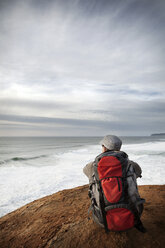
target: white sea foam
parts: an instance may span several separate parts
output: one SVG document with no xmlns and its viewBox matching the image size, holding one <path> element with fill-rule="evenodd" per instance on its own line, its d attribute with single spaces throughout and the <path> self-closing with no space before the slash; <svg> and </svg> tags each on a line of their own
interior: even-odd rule
<svg viewBox="0 0 165 248">
<path fill-rule="evenodd" d="M 91 149 L 86 148 L 74 150 L 63 153 L 58 152 L 57 154 L 53 154 L 47 157 L 38 159 L 34 161 L 29 160 L 19 160 L 15 161 L 11 160 L 5 167 L 0 167 L 0 185 L 1 189 L 0 194 L 0 216 L 12 211 L 23 205 L 36 199 L 53 193 L 63 189 L 71 188 L 77 186 L 82 185 L 88 182 L 82 171 L 84 165 L 90 161 L 94 158 L 97 150 L 100 150 L 96 146 L 92 146 Z"/>
<path fill-rule="evenodd" d="M 123 148 L 129 155 L 130 160 L 136 161 L 141 167 L 143 172 L 142 174 L 142 178 L 138 180 L 138 184 L 144 185 L 151 184 L 155 184 L 153 185 L 160 184 L 165 184 L 165 172 L 164 168 L 165 162 L 165 142 L 162 142 L 162 139 L 161 142 L 151 142 L 140 144 L 125 145 Z"/>
<path fill-rule="evenodd" d="M 52 152 L 40 157 L 37 153 L 38 158 L 27 160 L 17 159 L 15 160 L 11 159 L 0 167 L 0 217 L 18 208 L 27 203 L 60 190 L 70 188 L 88 183 L 88 180 L 85 176 L 82 171 L 85 164 L 93 160 L 101 151 L 100 145 L 85 145 L 80 147 L 73 147 L 69 149 L 56 151 L 50 150 Z M 130 159 L 136 161 L 142 167 L 143 173 L 143 177 L 138 180 L 138 184 L 144 185 L 151 184 L 165 184 L 165 173 L 164 169 L 165 159 L 165 142 L 161 140 L 161 142 L 151 142 L 140 144 L 128 144 L 123 146 L 123 150 L 128 154 Z M 28 156 L 26 153 L 26 159 Z"/>
</svg>

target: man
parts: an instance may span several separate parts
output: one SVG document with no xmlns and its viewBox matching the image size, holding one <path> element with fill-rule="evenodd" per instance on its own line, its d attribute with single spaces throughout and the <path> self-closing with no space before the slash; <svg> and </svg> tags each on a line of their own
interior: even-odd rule
<svg viewBox="0 0 165 248">
<path fill-rule="evenodd" d="M 108 233 L 109 230 L 116 231 L 123 231 L 135 227 L 142 232 L 146 231 L 140 219 L 143 209 L 143 203 L 146 201 L 140 197 L 137 186 L 136 178 L 141 177 L 142 171 L 138 164 L 128 159 L 128 155 L 120 150 L 121 148 L 122 142 L 117 136 L 111 135 L 106 135 L 100 143 L 102 146 L 102 153 L 96 157 L 95 161 L 89 163 L 85 166 L 83 170 L 84 174 L 88 177 L 89 181 L 89 196 L 91 199 L 91 205 L 90 209 L 93 214 L 93 219 L 100 225 L 105 228 Z"/>
<path fill-rule="evenodd" d="M 102 153 L 109 151 L 114 151 L 119 152 L 121 148 L 122 144 L 122 142 L 117 136 L 113 135 L 107 135 L 101 140 L 100 144 L 102 145 Z M 87 164 L 83 169 L 84 174 L 88 177 L 89 181 L 89 184 L 92 180 L 92 176 L 94 172 L 93 163 L 95 162 L 91 162 Z M 128 164 L 133 166 L 136 176 L 136 178 L 141 177 L 142 172 L 141 168 L 137 163 L 132 161 L 128 159 Z"/>
</svg>

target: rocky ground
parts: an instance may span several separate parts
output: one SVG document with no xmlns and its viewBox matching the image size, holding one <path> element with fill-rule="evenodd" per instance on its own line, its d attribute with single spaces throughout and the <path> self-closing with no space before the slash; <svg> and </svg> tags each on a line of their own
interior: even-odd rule
<svg viewBox="0 0 165 248">
<path fill-rule="evenodd" d="M 35 201 L 1 218 L 0 219 L 0 247 L 3 248 L 44 248 L 84 248 L 92 247 L 111 248 L 135 248 L 152 248 L 165 247 L 165 185 L 159 186 L 140 186 L 139 190 L 141 197 L 146 199 L 145 207 L 142 218 L 144 225 L 148 230 L 146 234 L 141 233 L 134 228 L 126 232 L 121 232 L 117 233 L 113 232 L 106 234 L 104 230 L 94 223 L 92 219 L 88 220 L 88 214 L 87 214 L 90 203 L 88 196 L 88 186 L 87 185 L 76 188 L 62 191 Z"/>
</svg>

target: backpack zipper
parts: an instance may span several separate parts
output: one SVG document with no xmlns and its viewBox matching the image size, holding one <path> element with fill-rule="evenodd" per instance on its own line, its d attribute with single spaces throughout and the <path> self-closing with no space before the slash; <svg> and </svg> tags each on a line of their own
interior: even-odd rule
<svg viewBox="0 0 165 248">
<path fill-rule="evenodd" d="M 120 192 L 120 185 L 119 178 L 117 176 L 118 188 Z"/>
</svg>

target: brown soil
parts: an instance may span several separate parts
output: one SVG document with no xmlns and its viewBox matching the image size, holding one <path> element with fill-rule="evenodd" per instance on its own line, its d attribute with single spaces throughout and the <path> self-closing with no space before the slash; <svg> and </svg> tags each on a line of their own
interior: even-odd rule
<svg viewBox="0 0 165 248">
<path fill-rule="evenodd" d="M 94 223 L 92 219 L 88 220 L 88 214 L 87 214 L 90 203 L 87 192 L 88 192 L 88 185 L 83 186 L 68 190 L 64 190 L 54 194 L 35 201 L 1 218 L 0 219 L 0 248 L 11 248 L 39 248 L 43 247 L 48 248 L 86 248 L 90 247 L 101 248 L 132 248 L 136 247 L 145 248 L 165 247 L 165 211 L 164 207 L 165 199 L 165 185 L 159 186 L 140 186 L 139 190 L 141 197 L 145 198 L 146 202 L 142 218 L 143 224 L 147 229 L 147 233 L 143 234 L 134 228 L 126 232 L 111 232 L 107 234 L 105 232 L 101 227 Z"/>
</svg>

